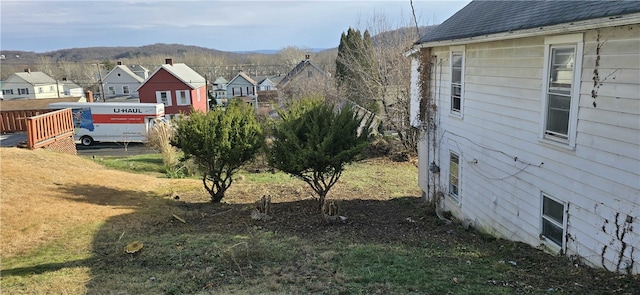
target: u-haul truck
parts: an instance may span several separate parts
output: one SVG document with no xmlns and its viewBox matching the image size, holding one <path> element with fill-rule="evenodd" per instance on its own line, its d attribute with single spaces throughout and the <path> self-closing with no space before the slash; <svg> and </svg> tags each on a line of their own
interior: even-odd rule
<svg viewBox="0 0 640 295">
<path fill-rule="evenodd" d="M 164 105 L 153 103 L 90 103 L 58 102 L 47 105 L 49 109 L 64 109 L 68 108 L 72 109 L 75 132 L 74 137 L 76 142 L 80 142 L 83 145 L 88 146 L 95 142 L 147 142 L 147 134 L 150 129 L 157 120 L 164 120 Z"/>
</svg>

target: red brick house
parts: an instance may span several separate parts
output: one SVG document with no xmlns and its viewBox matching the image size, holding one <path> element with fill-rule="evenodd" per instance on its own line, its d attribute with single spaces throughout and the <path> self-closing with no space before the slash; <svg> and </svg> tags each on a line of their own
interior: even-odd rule
<svg viewBox="0 0 640 295">
<path fill-rule="evenodd" d="M 164 103 L 165 107 L 165 115 L 168 119 L 180 114 L 188 115 L 193 110 L 204 112 L 208 110 L 206 83 L 205 78 L 183 63 L 173 63 L 173 59 L 166 59 L 165 63 L 156 69 L 143 83 L 137 90 L 139 94 L 141 103 Z"/>
</svg>

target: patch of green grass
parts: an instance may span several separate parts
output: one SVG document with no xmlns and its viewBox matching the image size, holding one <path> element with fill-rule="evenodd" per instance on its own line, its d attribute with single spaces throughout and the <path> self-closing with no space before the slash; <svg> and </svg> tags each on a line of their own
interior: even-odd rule
<svg viewBox="0 0 640 295">
<path fill-rule="evenodd" d="M 162 157 L 160 154 L 145 154 L 139 155 L 125 157 L 105 156 L 101 157 L 97 157 L 93 160 L 108 168 L 135 173 L 165 173 Z"/>
<path fill-rule="evenodd" d="M 435 245 L 428 245 L 420 248 L 392 245 L 368 244 L 349 245 L 338 261 L 338 267 L 349 279 L 347 283 L 353 294 L 368 294 L 383 288 L 386 293 L 403 294 L 510 294 L 512 290 L 487 284 L 488 279 L 499 275 L 492 270 L 491 266 L 477 259 L 470 259 L 455 249 L 442 249 Z"/>
<path fill-rule="evenodd" d="M 89 279 L 91 266 L 97 261 L 92 250 L 92 239 L 103 223 L 81 225 L 71 228 L 64 234 L 48 243 L 21 255 L 2 259 L 2 274 L 0 282 L 0 290 L 6 291 L 7 294 L 59 294 L 63 293 L 72 294 L 86 293 L 84 284 L 78 283 Z"/>
<path fill-rule="evenodd" d="M 253 173 L 242 170 L 238 172 L 238 175 L 243 175 L 247 181 L 257 184 L 281 184 L 290 182 L 293 178 L 291 176 L 285 173 L 279 172 L 272 173 L 268 172 L 264 173 Z"/>
<path fill-rule="evenodd" d="M 416 194 L 417 172 L 417 168 L 409 164 L 403 165 L 385 165 L 380 163 L 364 161 L 366 162 L 358 162 L 345 166 L 344 171 L 339 183 L 345 183 L 349 188 L 358 192 L 364 192 L 375 191 L 382 195 L 393 197 L 411 196 Z"/>
</svg>

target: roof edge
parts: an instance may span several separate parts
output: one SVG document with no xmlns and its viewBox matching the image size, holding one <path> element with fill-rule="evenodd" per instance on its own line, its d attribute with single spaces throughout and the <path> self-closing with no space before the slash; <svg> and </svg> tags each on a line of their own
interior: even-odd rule
<svg viewBox="0 0 640 295">
<path fill-rule="evenodd" d="M 421 48 L 458 45 L 485 42 L 528 37 L 553 34 L 568 33 L 584 30 L 625 25 L 640 24 L 640 13 L 634 13 L 630 14 L 613 17 L 606 17 L 559 24 L 546 27 L 541 27 L 493 34 L 455 39 L 418 43 L 411 47 L 405 54 L 410 55 L 414 53 L 413 51 Z"/>
</svg>

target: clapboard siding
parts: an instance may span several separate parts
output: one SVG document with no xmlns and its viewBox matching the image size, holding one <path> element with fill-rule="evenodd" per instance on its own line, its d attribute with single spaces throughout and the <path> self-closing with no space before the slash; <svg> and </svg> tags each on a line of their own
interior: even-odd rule
<svg viewBox="0 0 640 295">
<path fill-rule="evenodd" d="M 625 112 L 616 110 L 606 110 L 604 105 L 602 109 L 598 108 L 588 107 L 584 107 L 580 108 L 578 120 L 585 120 L 597 122 L 602 122 L 602 124 L 606 124 L 612 126 L 617 129 L 618 128 L 630 128 L 638 130 L 640 116 L 633 114 L 633 109 L 627 109 Z"/>
<path fill-rule="evenodd" d="M 585 118 L 580 120 L 578 127 L 578 132 L 581 134 L 589 134 L 594 136 L 606 138 L 631 144 L 635 144 L 640 142 L 640 133 L 636 131 L 639 129 L 638 126 L 624 126 L 599 122 L 598 123 L 597 118 Z M 617 131 L 614 133 L 610 132 L 613 128 Z M 640 125 L 639 121 L 637 125 Z"/>
<path fill-rule="evenodd" d="M 606 152 L 611 153 L 625 157 L 631 158 L 638 157 L 638 154 L 640 151 L 637 144 L 629 143 L 602 137 L 594 136 L 590 134 L 586 133 L 581 133 L 577 140 L 577 145 L 582 145 L 591 147 L 598 150 L 598 152 Z"/>
<path fill-rule="evenodd" d="M 511 118 L 515 121 L 519 121 L 520 118 L 526 125 L 526 122 L 534 122 L 539 120 L 539 111 L 537 112 L 530 109 L 521 109 L 518 113 L 518 117 L 512 116 L 506 116 L 503 114 L 513 114 L 517 107 L 510 107 L 494 103 L 479 101 L 469 98 L 464 101 L 465 105 L 463 109 L 465 116 L 467 115 L 467 112 L 471 113 L 475 111 L 481 113 L 494 113 L 498 116 L 504 116 L 508 118 Z"/>
<path fill-rule="evenodd" d="M 635 69 L 631 69 L 609 68 L 598 67 L 599 77 L 601 82 L 605 83 L 628 84 L 635 85 L 640 77 L 640 70 Z M 594 75 L 594 68 L 585 68 L 582 73 L 582 81 L 593 79 Z M 590 90 L 593 89 L 593 83 L 588 83 L 583 85 L 583 89 L 588 88 L 590 95 Z"/>
<path fill-rule="evenodd" d="M 640 174 L 640 160 L 636 158 L 627 157 L 598 149 L 594 147 L 585 146 L 581 146 L 579 150 L 576 153 L 576 155 L 584 158 L 588 157 L 591 160 L 597 163 L 608 166 L 609 169 L 619 169 L 627 172 L 633 174 Z"/>
<path fill-rule="evenodd" d="M 640 241 L 638 231 L 628 232 L 623 242 L 616 237 L 615 223 L 624 224 L 627 215 L 633 217 L 631 227 L 640 225 L 640 37 L 640 24 L 583 31 L 584 47 L 581 70 L 575 70 L 581 79 L 575 147 L 562 147 L 541 139 L 544 71 L 544 36 L 465 44 L 464 85 L 462 116 L 450 115 L 449 47 L 437 47 L 432 50 L 438 57 L 434 79 L 434 99 L 438 107 L 436 142 L 428 142 L 425 136 L 419 145 L 420 187 L 426 192 L 430 187 L 444 192 L 444 206 L 460 219 L 471 219 L 476 227 L 501 237 L 522 241 L 536 246 L 544 242 L 539 239 L 541 223 L 541 194 L 545 193 L 566 203 L 568 207 L 566 253 L 578 255 L 588 262 L 615 270 L 621 259 L 634 260 L 633 273 L 639 273 L 640 249 L 636 249 Z M 450 150 L 460 155 L 460 194 L 457 200 L 448 195 L 449 161 Z M 440 166 L 437 185 L 429 186 L 428 163 L 433 162 Z M 594 85 L 594 71 L 598 72 L 600 85 Z M 624 253 L 620 253 L 623 243 L 627 245 Z M 637 246 L 632 255 L 630 245 Z"/>
<path fill-rule="evenodd" d="M 612 81 L 606 81 L 610 83 L 605 83 L 597 90 L 598 97 L 606 96 L 619 99 L 622 98 L 634 99 L 638 99 L 638 95 L 640 92 L 640 85 L 636 84 L 616 83 Z M 599 100 L 596 98 L 597 102 Z M 591 91 L 588 92 L 591 94 Z M 593 82 L 590 83 L 593 84 Z"/>
<path fill-rule="evenodd" d="M 640 60 L 632 58 L 637 55 L 630 54 L 610 55 L 601 54 L 599 62 L 599 68 L 608 69 L 619 69 L 623 70 L 628 69 L 638 69 L 640 66 Z M 584 65 L 594 67 L 597 56 L 595 55 L 585 55 L 583 61 Z"/>
<path fill-rule="evenodd" d="M 640 100 L 638 97 L 634 98 L 625 98 L 606 96 L 601 95 L 600 92 L 595 100 L 597 103 L 597 110 L 604 110 L 617 112 L 622 113 L 626 113 L 637 116 L 635 110 L 640 109 Z M 593 107 L 593 98 L 591 97 L 591 93 L 592 87 L 587 89 L 583 83 L 581 91 L 581 99 L 579 104 L 581 108 L 589 109 Z M 640 122 L 636 123 L 640 125 Z"/>
</svg>

